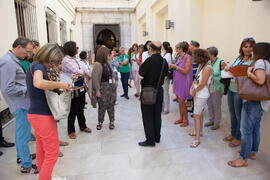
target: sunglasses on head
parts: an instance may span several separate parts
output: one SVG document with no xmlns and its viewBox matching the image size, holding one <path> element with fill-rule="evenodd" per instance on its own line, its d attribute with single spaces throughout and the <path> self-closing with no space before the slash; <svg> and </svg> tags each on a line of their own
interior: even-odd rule
<svg viewBox="0 0 270 180">
<path fill-rule="evenodd" d="M 253 37 L 250 37 L 243 39 L 243 41 L 253 41 L 255 39 Z"/>
</svg>

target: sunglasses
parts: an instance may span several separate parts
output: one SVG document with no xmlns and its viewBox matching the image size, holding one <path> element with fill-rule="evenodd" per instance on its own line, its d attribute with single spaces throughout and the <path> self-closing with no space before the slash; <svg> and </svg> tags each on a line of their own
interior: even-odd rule
<svg viewBox="0 0 270 180">
<path fill-rule="evenodd" d="M 243 39 L 243 41 L 254 41 L 254 38 L 253 37 L 250 37 Z"/>
</svg>

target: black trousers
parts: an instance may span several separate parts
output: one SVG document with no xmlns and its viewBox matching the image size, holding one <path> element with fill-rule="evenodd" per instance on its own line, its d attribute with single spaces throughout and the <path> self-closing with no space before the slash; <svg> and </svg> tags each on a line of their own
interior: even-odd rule
<svg viewBox="0 0 270 180">
<path fill-rule="evenodd" d="M 141 104 L 141 109 L 143 122 L 146 139 L 147 142 L 151 144 L 155 143 L 155 142 L 160 140 L 161 134 L 160 135 L 161 127 L 161 116 L 163 100 L 163 88 L 161 87 L 158 91 L 157 96 L 157 100 L 156 104 L 152 105 L 145 105 Z"/>
<path fill-rule="evenodd" d="M 85 123 L 86 121 L 84 114 L 85 100 L 85 94 L 77 98 L 73 98 L 71 102 L 71 106 L 70 111 L 68 118 L 68 134 L 74 133 L 75 131 L 75 127 L 74 125 L 76 117 L 77 117 L 80 130 L 84 130 L 87 127 Z"/>
</svg>

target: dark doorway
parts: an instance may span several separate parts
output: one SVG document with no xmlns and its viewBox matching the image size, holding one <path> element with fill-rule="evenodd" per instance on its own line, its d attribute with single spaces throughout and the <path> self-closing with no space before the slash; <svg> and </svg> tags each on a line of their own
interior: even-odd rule
<svg viewBox="0 0 270 180">
<path fill-rule="evenodd" d="M 111 49 L 115 47 L 119 48 L 120 44 L 120 25 L 118 24 L 94 24 L 94 48 L 98 45 L 104 45 L 109 48 Z"/>
<path fill-rule="evenodd" d="M 101 31 L 98 35 L 96 40 L 96 44 L 99 45 L 104 45 L 109 48 L 111 49 L 115 47 L 116 47 L 116 38 L 114 34 L 111 30 L 107 29 L 105 29 Z"/>
</svg>

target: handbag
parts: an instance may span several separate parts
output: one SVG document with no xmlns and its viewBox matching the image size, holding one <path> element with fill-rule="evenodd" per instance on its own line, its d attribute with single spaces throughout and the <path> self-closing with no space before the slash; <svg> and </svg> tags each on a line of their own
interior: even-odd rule
<svg viewBox="0 0 270 180">
<path fill-rule="evenodd" d="M 165 60 L 163 58 L 162 68 L 160 74 L 159 81 L 158 79 L 157 87 L 155 88 L 150 86 L 144 87 L 142 88 L 141 93 L 141 103 L 144 105 L 152 105 L 156 104 L 158 88 L 160 84 L 161 79 L 164 69 L 165 64 Z"/>
<path fill-rule="evenodd" d="M 48 105 L 55 120 L 59 121 L 57 120 L 67 119 L 70 111 L 71 101 L 71 93 L 69 90 L 68 92 L 64 92 L 58 89 L 54 89 L 56 90 L 44 90 L 45 95 L 47 102 Z M 60 77 L 62 80 L 61 76 L 65 77 L 67 79 L 67 83 L 72 81 L 71 77 L 70 79 L 62 74 L 60 74 Z M 32 64 L 30 67 L 30 71 L 33 78 L 32 68 Z"/>
<path fill-rule="evenodd" d="M 264 84 L 263 85 L 259 85 L 246 76 L 244 76 L 236 77 L 237 89 L 240 98 L 248 100 L 255 101 L 270 100 L 270 75 L 266 75 L 266 79 Z M 265 68 L 266 70 L 266 65 L 264 60 Z"/>
</svg>

